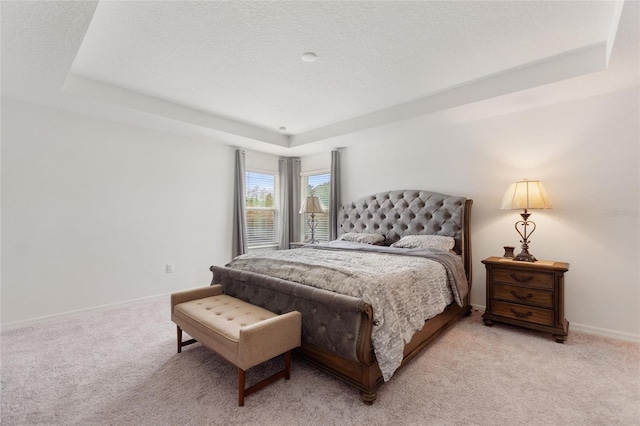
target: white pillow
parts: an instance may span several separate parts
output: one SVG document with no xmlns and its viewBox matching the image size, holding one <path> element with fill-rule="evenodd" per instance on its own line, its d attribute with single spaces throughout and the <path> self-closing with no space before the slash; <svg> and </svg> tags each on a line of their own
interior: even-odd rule
<svg viewBox="0 0 640 426">
<path fill-rule="evenodd" d="M 398 242 L 392 244 L 391 247 L 404 248 L 433 248 L 447 251 L 453 249 L 455 245 L 455 241 L 453 237 L 434 235 L 410 235 L 401 238 Z"/>
<path fill-rule="evenodd" d="M 373 233 L 364 233 L 348 232 L 350 233 L 345 233 L 339 236 L 337 240 L 342 240 L 352 242 L 371 244 L 378 244 L 382 243 L 385 239 L 384 235 Z"/>
</svg>

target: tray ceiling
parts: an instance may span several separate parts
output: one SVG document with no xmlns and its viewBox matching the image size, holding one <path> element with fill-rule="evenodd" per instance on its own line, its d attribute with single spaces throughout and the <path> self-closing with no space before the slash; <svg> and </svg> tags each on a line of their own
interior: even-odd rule
<svg viewBox="0 0 640 426">
<path fill-rule="evenodd" d="M 311 144 L 391 122 L 439 112 L 605 70 L 617 35 L 623 2 L 577 2 L 457 2 L 453 1 L 395 2 L 2 2 L 2 95 L 61 106 L 103 116 L 163 128 L 184 128 L 234 144 L 266 144 L 285 149 Z M 303 52 L 316 52 L 317 62 L 302 61 Z M 637 38 L 637 8 L 634 4 L 636 34 Z"/>
</svg>

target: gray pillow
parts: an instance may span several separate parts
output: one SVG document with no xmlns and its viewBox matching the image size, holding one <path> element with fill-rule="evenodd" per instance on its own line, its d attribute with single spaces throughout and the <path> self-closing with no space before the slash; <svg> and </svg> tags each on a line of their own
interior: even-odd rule
<svg viewBox="0 0 640 426">
<path fill-rule="evenodd" d="M 350 233 L 345 233 L 339 236 L 337 240 L 342 240 L 352 242 L 371 244 L 375 245 L 380 244 L 386 239 L 383 235 L 374 233 L 364 233 L 348 232 Z"/>
<path fill-rule="evenodd" d="M 434 235 L 412 235 L 403 237 L 397 242 L 392 244 L 391 247 L 406 248 L 431 248 L 443 250 L 452 250 L 455 245 L 455 241 L 453 237 Z"/>
</svg>

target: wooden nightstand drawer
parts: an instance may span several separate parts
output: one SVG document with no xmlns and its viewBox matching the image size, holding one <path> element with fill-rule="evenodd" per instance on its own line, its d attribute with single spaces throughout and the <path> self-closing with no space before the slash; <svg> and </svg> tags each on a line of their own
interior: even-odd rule
<svg viewBox="0 0 640 426">
<path fill-rule="evenodd" d="M 562 343 L 568 338 L 569 323 L 564 316 L 564 273 L 568 271 L 569 263 L 551 261 L 521 262 L 499 257 L 491 257 L 481 261 L 486 267 L 486 308 L 482 318 L 486 326 L 491 326 L 496 322 L 500 322 L 552 333 L 556 341 Z"/>
<path fill-rule="evenodd" d="M 494 281 L 522 285 L 529 287 L 548 289 L 553 291 L 554 285 L 554 275 L 551 273 L 547 273 L 522 270 L 517 271 L 512 269 L 494 268 L 493 271 L 493 275 Z"/>
<path fill-rule="evenodd" d="M 549 291 L 512 285 L 495 283 L 492 287 L 493 292 L 492 297 L 500 300 L 516 302 L 516 303 L 536 306 L 550 308 L 554 308 L 554 293 Z"/>
<path fill-rule="evenodd" d="M 522 305 L 498 301 L 493 301 L 493 314 L 496 315 L 532 323 L 550 326 L 554 326 L 554 312 L 551 310 Z"/>
</svg>

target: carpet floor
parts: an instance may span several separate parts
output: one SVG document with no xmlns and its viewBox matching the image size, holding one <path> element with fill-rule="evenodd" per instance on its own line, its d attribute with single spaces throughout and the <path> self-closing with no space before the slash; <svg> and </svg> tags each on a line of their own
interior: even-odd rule
<svg viewBox="0 0 640 426">
<path fill-rule="evenodd" d="M 1 345 L 1 423 L 7 425 L 390 425 L 640 425 L 640 345 L 571 331 L 566 344 L 558 344 L 548 335 L 504 325 L 484 326 L 477 311 L 457 324 L 380 388 L 376 403 L 369 407 L 360 402 L 358 392 L 297 359 L 293 360 L 291 381 L 281 380 L 246 398 L 245 407 L 237 407 L 237 375 L 234 367 L 198 344 L 187 346 L 180 355 L 175 351 L 175 325 L 170 321 L 169 301 L 156 299 L 125 306 L 78 314 L 3 333 Z M 247 385 L 280 368 L 283 362 L 281 357 L 247 371 Z"/>
</svg>

